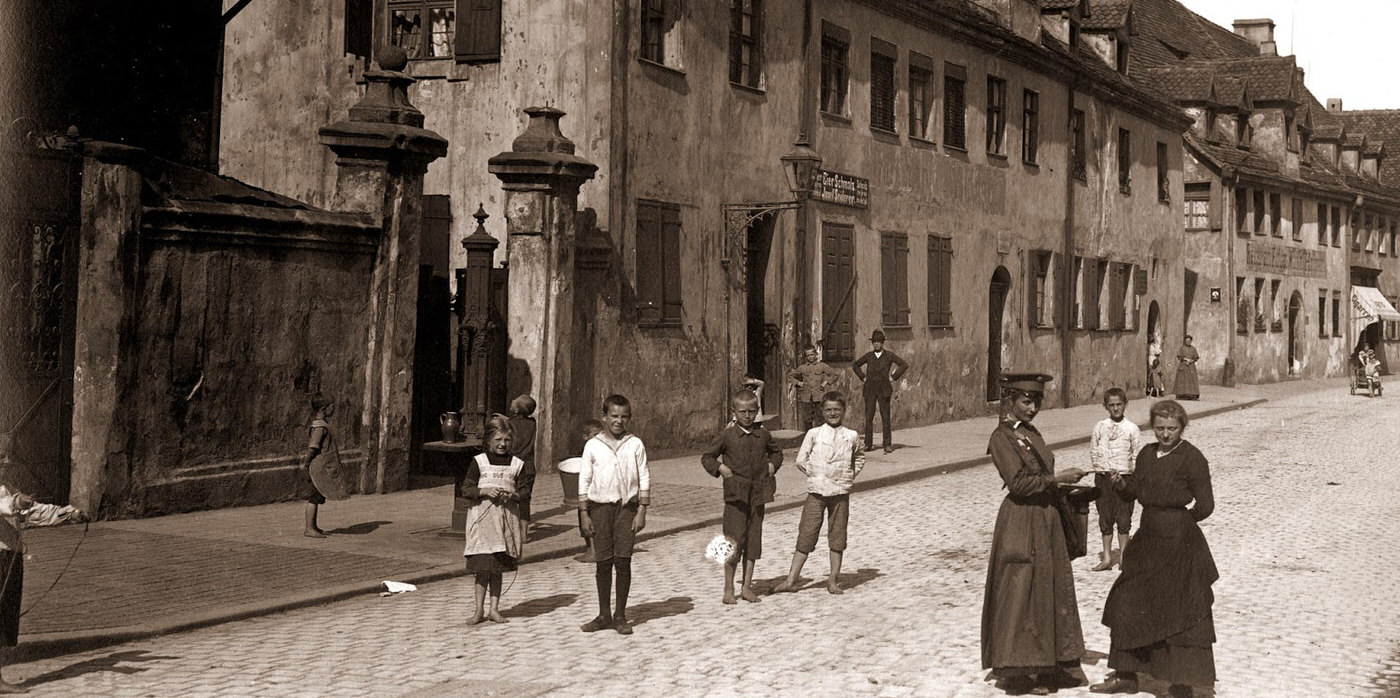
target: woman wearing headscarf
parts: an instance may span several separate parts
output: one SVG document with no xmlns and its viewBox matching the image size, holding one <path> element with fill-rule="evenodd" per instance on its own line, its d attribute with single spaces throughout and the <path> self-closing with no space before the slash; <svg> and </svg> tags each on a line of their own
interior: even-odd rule
<svg viewBox="0 0 1400 698">
<path fill-rule="evenodd" d="M 1189 420 L 1183 407 L 1172 399 L 1155 402 L 1150 411 L 1150 421 L 1158 442 L 1141 449 L 1132 474 L 1111 476 L 1116 487 L 1143 505 L 1139 529 L 1124 550 L 1120 573 L 1107 598 L 1102 622 L 1111 629 L 1108 666 L 1114 670 L 1104 682 L 1089 687 L 1094 693 L 1137 693 L 1139 671 L 1169 683 L 1173 698 L 1192 697 L 1192 686 L 1212 686 L 1215 681 L 1212 583 L 1220 576 L 1198 523 L 1212 514 L 1214 503 L 1208 461 L 1196 447 L 1181 438 Z"/>
<path fill-rule="evenodd" d="M 1054 471 L 1054 455 L 1031 422 L 1041 406 L 1045 383 L 1053 379 L 1047 374 L 1005 374 L 1001 382 L 1003 418 L 990 437 L 988 450 L 1007 491 L 996 518 L 986 582 L 981 633 L 982 668 L 991 669 L 1008 695 L 1047 695 L 1051 689 L 1079 685 L 1079 680 L 1066 671 L 1078 668 L 1084 649 L 1068 549 L 1057 505 L 1060 483 L 1072 483 L 1084 477 L 1081 468 Z"/>
</svg>

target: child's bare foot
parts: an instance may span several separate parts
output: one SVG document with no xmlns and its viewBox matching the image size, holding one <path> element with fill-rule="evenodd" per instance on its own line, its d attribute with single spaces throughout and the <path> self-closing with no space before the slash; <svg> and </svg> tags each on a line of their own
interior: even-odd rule
<svg viewBox="0 0 1400 698">
<path fill-rule="evenodd" d="M 501 615 L 497 610 L 491 610 L 486 613 L 486 619 L 496 623 L 506 623 L 510 621 Z"/>
<path fill-rule="evenodd" d="M 475 625 L 481 623 L 484 617 L 482 613 L 479 610 L 467 619 L 466 624 L 470 626 Z"/>
<path fill-rule="evenodd" d="M 303 534 L 305 537 L 318 538 L 326 538 L 327 536 L 324 532 L 316 529 L 306 529 Z"/>
<path fill-rule="evenodd" d="M 789 578 L 784 580 L 776 585 L 772 590 L 772 593 L 791 593 L 797 591 L 797 584 L 795 580 Z"/>
<path fill-rule="evenodd" d="M 29 692 L 27 688 L 14 684 L 0 680 L 0 694 L 21 694 Z"/>
<path fill-rule="evenodd" d="M 737 600 L 732 591 L 725 594 L 722 599 L 722 603 L 728 605 L 737 605 Z"/>
<path fill-rule="evenodd" d="M 837 582 L 833 580 L 828 582 L 826 586 L 828 593 L 835 595 L 840 595 L 844 593 L 843 591 Z"/>
<path fill-rule="evenodd" d="M 747 601 L 747 602 L 756 603 L 761 601 L 761 598 L 749 587 L 745 587 L 741 590 L 740 597 Z"/>
</svg>

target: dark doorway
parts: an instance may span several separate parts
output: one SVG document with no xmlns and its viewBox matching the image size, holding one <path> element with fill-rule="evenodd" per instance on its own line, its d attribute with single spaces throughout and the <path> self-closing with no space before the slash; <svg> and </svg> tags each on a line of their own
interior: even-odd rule
<svg viewBox="0 0 1400 698">
<path fill-rule="evenodd" d="M 6 328 L 0 339 L 0 382 L 6 393 L 0 397 L 0 474 L 11 487 L 46 501 L 66 504 L 70 490 L 77 265 L 78 257 L 80 162 L 65 152 L 21 146 L 14 150 L 0 143 L 0 156 L 12 163 L 0 181 L 0 293 L 0 327 Z"/>
<path fill-rule="evenodd" d="M 764 403 L 778 402 L 770 398 L 770 394 L 781 394 L 781 381 L 774 382 L 775 377 L 769 358 L 779 344 L 775 324 L 768 322 L 766 311 L 768 303 L 766 280 L 772 249 L 774 225 L 772 216 L 767 216 L 751 223 L 747 231 L 745 252 L 746 256 L 745 277 L 747 294 L 746 299 L 746 375 L 755 377 L 772 384 L 772 388 L 764 391 Z M 770 416 L 776 413 L 766 404 L 761 404 L 760 408 L 763 415 Z"/>
<path fill-rule="evenodd" d="M 1160 331 L 1159 322 L 1160 324 L 1160 307 L 1158 302 L 1154 300 L 1149 305 L 1147 328 L 1147 341 L 1150 343 L 1155 339 L 1159 337 Z"/>
<path fill-rule="evenodd" d="M 1288 375 L 1295 376 L 1301 374 L 1301 367 L 1299 347 L 1299 339 L 1301 335 L 1302 309 L 1302 301 L 1300 293 L 1295 291 L 1290 298 L 1288 310 Z"/>
<path fill-rule="evenodd" d="M 998 267 L 992 277 L 989 289 L 988 341 L 987 360 L 986 393 L 987 402 L 1000 400 L 1000 377 L 1002 372 L 1003 324 L 1005 304 L 1010 288 L 1011 281 L 1009 272 L 1003 267 Z"/>
</svg>

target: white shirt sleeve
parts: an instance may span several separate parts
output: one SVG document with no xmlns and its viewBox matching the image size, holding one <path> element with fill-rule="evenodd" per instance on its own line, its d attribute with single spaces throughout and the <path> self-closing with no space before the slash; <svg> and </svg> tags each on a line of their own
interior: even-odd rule
<svg viewBox="0 0 1400 698">
<path fill-rule="evenodd" d="M 638 472 L 639 498 L 639 502 L 645 505 L 649 505 L 650 475 L 647 455 L 644 444 L 637 438 L 637 449 L 636 460 Z"/>
</svg>

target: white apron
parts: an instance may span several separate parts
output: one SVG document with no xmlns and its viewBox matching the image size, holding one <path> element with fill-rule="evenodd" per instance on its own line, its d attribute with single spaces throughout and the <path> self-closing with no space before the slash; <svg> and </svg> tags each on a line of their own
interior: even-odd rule
<svg viewBox="0 0 1400 698">
<path fill-rule="evenodd" d="M 483 498 L 478 500 L 468 508 L 466 515 L 464 556 L 502 552 L 518 560 L 521 556 L 524 533 L 524 523 L 515 509 Z M 516 478 L 525 465 L 519 457 L 512 457 L 509 466 L 492 465 L 483 452 L 474 458 L 480 472 L 479 488 L 494 487 L 514 494 Z"/>
</svg>

